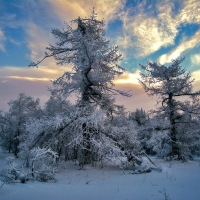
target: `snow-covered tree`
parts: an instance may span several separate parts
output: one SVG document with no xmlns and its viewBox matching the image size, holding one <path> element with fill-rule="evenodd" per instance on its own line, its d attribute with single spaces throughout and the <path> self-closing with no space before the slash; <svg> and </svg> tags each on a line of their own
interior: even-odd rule
<svg viewBox="0 0 200 200">
<path fill-rule="evenodd" d="M 3 149 L 8 151 L 10 154 L 14 149 L 14 143 L 15 133 L 15 124 L 13 120 L 13 119 L 9 113 L 3 112 L 2 111 L 0 118 L 0 144 Z"/>
<path fill-rule="evenodd" d="M 145 123 L 148 119 L 149 118 L 147 113 L 141 108 L 142 109 L 137 109 L 133 112 L 130 112 L 129 115 L 129 119 L 130 119 L 134 121 L 140 126 L 144 125 Z"/>
<path fill-rule="evenodd" d="M 3 123 L 2 127 L 4 130 L 3 138 L 2 143 L 2 147 L 10 152 L 11 150 L 17 157 L 19 152 L 20 136 L 24 134 L 26 130 L 25 129 L 25 123 L 30 119 L 33 117 L 39 118 L 41 116 L 42 112 L 39 105 L 39 99 L 34 100 L 31 96 L 27 96 L 23 93 L 21 93 L 16 100 L 12 100 L 8 103 L 9 107 L 9 110 L 6 114 L 5 112 L 3 118 L 4 124 Z"/>
<path fill-rule="evenodd" d="M 169 122 L 169 135 L 171 142 L 171 151 L 169 155 L 174 156 L 178 156 L 179 159 L 185 159 L 184 150 L 183 148 L 182 150 L 183 142 L 181 142 L 181 137 L 185 134 L 185 130 L 180 128 L 183 124 L 188 126 L 190 123 L 190 119 L 184 120 L 185 116 L 191 117 L 199 113 L 199 101 L 198 97 L 200 93 L 199 91 L 193 93 L 193 86 L 192 84 L 194 80 L 191 79 L 191 74 L 181 67 L 180 65 L 185 58 L 173 60 L 171 65 L 167 66 L 158 64 L 154 62 L 148 62 L 146 66 L 140 65 L 142 70 L 140 74 L 141 77 L 139 81 L 146 93 L 150 96 L 158 95 L 158 101 L 161 105 L 156 111 L 163 119 L 167 119 Z M 192 134 L 192 127 L 189 132 L 186 134 Z"/>
<path fill-rule="evenodd" d="M 94 10 L 92 14 L 89 18 L 79 18 L 65 24 L 65 30 L 53 29 L 52 32 L 56 39 L 56 43 L 47 47 L 47 51 L 43 59 L 35 63 L 31 63 L 30 66 L 37 66 L 45 59 L 49 57 L 54 57 L 58 65 L 72 64 L 72 72 L 66 72 L 60 77 L 53 81 L 53 88 L 50 89 L 53 96 L 56 95 L 66 97 L 73 93 L 77 96 L 77 101 L 70 112 L 66 110 L 65 112 L 58 113 L 50 118 L 47 117 L 27 124 L 27 128 L 31 133 L 24 144 L 30 148 L 37 145 L 47 148 L 47 147 L 57 152 L 60 157 L 64 156 L 67 159 L 78 159 L 80 165 L 99 162 L 104 160 L 110 156 L 126 156 L 130 162 L 141 164 L 142 160 L 137 157 L 134 151 L 139 151 L 138 142 L 135 141 L 134 127 L 129 126 L 125 127 L 115 126 L 111 122 L 115 116 L 124 112 L 123 106 L 115 105 L 115 95 L 120 94 L 126 96 L 131 96 L 126 92 L 115 89 L 113 81 L 116 76 L 119 76 L 126 70 L 119 65 L 122 56 L 117 47 L 109 47 L 109 42 L 105 37 L 105 22 L 97 20 Z M 34 131 L 31 127 L 35 127 Z M 55 149 L 58 148 L 59 152 Z"/>
<path fill-rule="evenodd" d="M 55 116 L 55 115 L 60 113 L 63 112 L 69 112 L 71 107 L 72 107 L 72 104 L 64 98 L 62 96 L 54 95 L 54 96 L 52 95 L 49 100 L 45 103 L 43 116 L 45 115 L 48 116 Z"/>
<path fill-rule="evenodd" d="M 105 37 L 105 23 L 96 19 L 96 14 L 93 12 L 89 18 L 80 18 L 80 17 L 65 25 L 65 30 L 53 29 L 52 32 L 57 41 L 55 45 L 50 45 L 45 53 L 45 56 L 42 60 L 53 56 L 59 65 L 72 64 L 72 72 L 66 72 L 59 78 L 53 81 L 53 86 L 52 93 L 59 93 L 67 97 L 72 93 L 76 93 L 78 97 L 78 102 L 80 105 L 96 103 L 101 107 L 106 109 L 110 113 L 114 112 L 114 107 L 112 103 L 113 99 L 112 96 L 117 93 L 127 96 L 131 96 L 127 93 L 113 88 L 114 84 L 113 81 L 116 76 L 122 75 L 122 73 L 126 70 L 118 65 L 118 64 L 122 57 L 122 55 L 119 51 L 117 46 L 109 47 L 109 42 Z M 40 60 L 36 63 L 31 63 L 30 66 L 36 66 L 42 62 Z"/>
</svg>

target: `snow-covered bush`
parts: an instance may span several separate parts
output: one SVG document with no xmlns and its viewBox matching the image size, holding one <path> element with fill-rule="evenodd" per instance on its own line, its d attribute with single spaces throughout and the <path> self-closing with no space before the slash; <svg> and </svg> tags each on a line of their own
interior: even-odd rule
<svg viewBox="0 0 200 200">
<path fill-rule="evenodd" d="M 16 180 L 20 180 L 21 183 L 24 183 L 26 180 L 26 176 L 24 172 L 20 169 L 19 169 L 14 161 L 15 158 L 13 157 L 8 157 L 6 158 L 7 162 L 7 163 L 3 170 L 0 171 L 0 180 L 4 183 L 8 184 L 16 182 Z"/>
<path fill-rule="evenodd" d="M 148 149 L 151 149 L 151 152 L 156 154 L 159 157 L 163 158 L 167 156 L 171 151 L 171 141 L 169 135 L 169 131 L 164 131 L 164 130 L 162 131 L 154 131 L 151 133 L 151 137 L 147 142 L 146 140 L 146 145 Z"/>
<path fill-rule="evenodd" d="M 25 172 L 16 165 L 14 161 L 15 157 L 10 157 L 6 158 L 7 162 L 7 163 L 3 170 L 0 171 L 0 179 L 2 182 L 7 184 L 14 183 L 18 180 L 22 183 L 29 180 L 30 179 L 36 180 L 44 182 L 51 180 L 55 181 L 56 183 L 55 175 L 57 170 L 56 167 L 56 162 L 57 154 L 51 150 L 50 149 L 40 148 L 35 148 L 30 151 L 30 157 L 31 167 L 30 172 L 26 174 Z"/>
<path fill-rule="evenodd" d="M 160 117 L 153 116 L 148 118 L 143 125 L 138 125 L 137 138 L 140 142 L 141 148 L 149 155 L 154 155 L 158 152 L 156 151 L 155 150 L 154 152 L 153 147 L 157 148 L 153 145 L 157 144 L 153 138 L 155 134 L 155 137 L 160 130 L 161 132 L 166 130 L 168 126 L 168 124 L 166 124 L 166 121 L 159 118 Z"/>
<path fill-rule="evenodd" d="M 31 171 L 29 174 L 29 179 L 30 177 L 30 175 L 35 179 L 39 181 L 45 182 L 49 180 L 52 180 L 56 181 L 55 176 L 56 170 L 57 172 L 56 163 L 57 153 L 51 150 L 52 149 L 41 148 L 37 147 L 39 148 L 33 148 L 30 152 Z"/>
<path fill-rule="evenodd" d="M 47 166 L 47 165 L 43 163 L 41 167 L 36 171 L 34 171 L 34 178 L 39 181 L 42 182 L 52 181 L 57 182 L 56 177 L 55 179 L 55 175 L 57 171 L 57 169 L 56 168 L 52 168 L 52 166 Z"/>
</svg>

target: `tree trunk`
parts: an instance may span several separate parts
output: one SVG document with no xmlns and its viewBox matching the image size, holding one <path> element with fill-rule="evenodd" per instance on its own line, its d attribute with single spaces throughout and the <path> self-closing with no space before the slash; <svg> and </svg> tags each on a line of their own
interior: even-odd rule
<svg viewBox="0 0 200 200">
<path fill-rule="evenodd" d="M 11 134 L 10 133 L 9 140 L 9 154 L 11 152 L 12 144 Z"/>
<path fill-rule="evenodd" d="M 83 132 L 83 143 L 82 156 L 83 156 L 81 160 L 82 163 L 78 163 L 82 165 L 88 164 L 92 162 L 91 155 L 92 157 L 91 152 L 92 154 L 91 149 L 90 134 L 86 132 L 86 125 L 85 122 L 82 126 Z"/>
<path fill-rule="evenodd" d="M 18 127 L 17 135 L 15 139 L 15 146 L 14 150 L 14 154 L 18 159 L 19 147 L 19 141 L 20 131 Z"/>
<path fill-rule="evenodd" d="M 173 98 L 172 98 L 173 96 L 171 92 L 169 95 L 168 105 L 170 110 L 169 113 L 169 119 L 171 128 L 170 131 L 171 133 L 170 134 L 172 149 L 171 154 L 170 152 L 169 156 L 178 156 L 178 159 L 180 159 L 180 153 L 178 144 L 176 128 L 176 123 L 175 118 L 176 118 L 175 114 L 176 110 L 175 112 L 175 107 L 173 102 Z"/>
<path fill-rule="evenodd" d="M 172 146 L 172 150 L 171 154 L 172 156 L 176 156 L 177 155 L 179 159 L 180 157 L 180 153 L 178 143 L 176 131 L 175 124 L 174 122 L 170 125 L 172 126 L 171 129 L 171 134 Z M 173 121 L 175 121 L 174 119 Z"/>
</svg>

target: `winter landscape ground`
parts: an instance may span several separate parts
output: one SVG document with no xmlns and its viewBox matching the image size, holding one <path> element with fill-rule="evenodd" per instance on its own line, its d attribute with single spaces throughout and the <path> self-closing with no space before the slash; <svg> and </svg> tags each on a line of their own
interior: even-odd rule
<svg viewBox="0 0 200 200">
<path fill-rule="evenodd" d="M 58 172 L 56 176 L 57 182 L 50 182 L 44 183 L 36 181 L 29 181 L 24 184 L 20 183 L 10 184 L 11 185 L 5 184 L 0 190 L 0 200 L 11 200 L 15 199 L 26 200 L 37 200 L 35 199 L 50 200 L 66 199 L 73 200 L 120 200 L 188 200 L 199 200 L 200 196 L 200 161 L 197 159 L 193 161 L 183 163 L 179 161 L 166 161 L 154 158 L 151 158 L 162 168 L 162 172 L 155 171 L 145 174 L 131 174 L 131 171 L 124 171 L 112 164 L 107 164 L 107 166 L 102 169 L 98 167 L 86 166 L 81 170 L 79 170 L 79 166 L 72 162 L 65 162 L 60 164 Z M 2 169 L 6 162 L 5 157 L 10 156 L 10 154 L 0 152 L 0 169 Z M 21 163 L 18 159 L 16 162 Z"/>
</svg>

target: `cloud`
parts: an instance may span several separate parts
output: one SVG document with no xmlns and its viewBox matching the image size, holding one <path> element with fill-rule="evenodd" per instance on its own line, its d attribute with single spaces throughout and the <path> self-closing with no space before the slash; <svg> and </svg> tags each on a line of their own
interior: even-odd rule
<svg viewBox="0 0 200 200">
<path fill-rule="evenodd" d="M 149 97 L 148 96 L 138 82 L 139 75 L 140 71 L 138 70 L 137 69 L 135 73 L 125 72 L 122 76 L 118 77 L 115 78 L 114 82 L 116 89 L 118 89 L 124 91 L 129 91 L 129 94 L 133 95 L 130 97 L 125 97 L 121 95 L 117 95 L 116 98 L 116 104 L 123 105 L 124 105 L 128 112 L 129 111 L 133 111 L 137 109 L 135 108 L 142 108 L 146 110 L 147 111 L 153 109 L 156 103 L 156 102 L 155 98 Z"/>
<path fill-rule="evenodd" d="M 7 103 L 11 100 L 13 100 L 17 98 L 18 94 L 23 92 L 24 93 L 29 96 L 31 96 L 35 98 L 40 98 L 41 105 L 45 105 L 43 104 L 49 99 L 50 93 L 47 89 L 47 85 L 49 88 L 51 85 L 50 81 L 33 81 L 17 79 L 9 78 L 1 78 L 0 76 L 0 110 L 2 110 L 2 109 L 6 111 L 8 110 L 8 106 Z"/>
<path fill-rule="evenodd" d="M 0 98 L 0 110 L 5 109 L 3 110 L 8 110 L 8 106 L 7 103 L 11 100 L 12 100 L 16 99 L 18 94 L 23 92 L 27 95 L 31 96 L 35 98 L 39 98 L 42 106 L 48 100 L 50 96 L 50 92 L 47 89 L 47 87 L 51 87 L 51 85 L 50 81 L 45 81 L 35 80 L 37 81 L 26 79 L 15 79 L 7 77 L 8 78 L 1 78 L 0 76 L 0 89 L 1 93 Z M 147 96 L 143 90 L 138 84 L 128 83 L 122 84 L 121 82 L 120 84 L 116 83 L 116 89 L 121 89 L 119 90 L 127 91 L 131 90 L 130 93 L 131 95 L 132 93 L 132 97 L 124 97 L 120 95 L 116 96 L 116 104 L 120 105 L 124 105 L 128 112 L 129 111 L 133 111 L 137 108 L 142 108 L 146 110 L 148 110 L 153 109 L 156 102 L 155 100 Z"/>
<path fill-rule="evenodd" d="M 29 48 L 31 52 L 30 55 L 30 59 L 34 61 L 40 60 L 44 55 L 44 52 L 50 41 L 52 41 L 51 34 L 43 29 L 44 28 L 40 28 L 39 26 L 32 22 L 29 22 L 27 25 L 26 30 L 27 38 L 28 48 Z"/>
<path fill-rule="evenodd" d="M 82 17 L 87 17 L 91 14 L 93 7 L 94 7 L 100 19 L 104 18 L 107 22 L 118 16 L 119 10 L 123 8 L 126 2 L 126 0 L 72 0 L 74 1 L 66 0 L 67 1 L 62 0 L 58 0 L 56 1 L 50 1 L 49 3 L 51 4 L 52 8 L 52 12 L 53 12 L 62 20 L 71 20 L 75 19 L 79 16 Z"/>
<path fill-rule="evenodd" d="M 155 98 L 149 97 L 147 95 L 144 91 L 141 86 L 137 84 L 129 83 L 122 84 L 120 83 L 121 84 L 116 84 L 116 89 L 118 89 L 124 91 L 130 91 L 129 93 L 133 96 L 129 97 L 125 97 L 121 95 L 116 96 L 116 104 L 120 105 L 124 105 L 124 106 L 127 110 L 128 111 L 133 111 L 137 109 L 135 108 L 142 108 L 147 111 L 154 109 L 156 102 Z"/>
<path fill-rule="evenodd" d="M 132 52 L 132 56 L 138 58 L 142 58 L 151 54 L 157 51 L 162 47 L 173 46 L 181 24 L 189 24 L 200 23 L 200 17 L 199 13 L 200 7 L 200 1 L 196 0 L 180 1 L 182 2 L 166 0 L 164 1 L 156 1 L 152 4 L 148 3 L 148 1 L 143 1 L 135 3 L 135 9 L 131 9 L 126 11 L 120 15 L 120 19 L 122 20 L 123 24 L 123 35 L 118 37 L 116 41 L 119 45 L 125 49 L 129 48 Z M 182 52 L 179 48 L 176 53 L 177 55 Z M 180 5 L 179 9 L 176 8 L 177 3 Z M 161 60 L 166 60 L 164 55 Z"/>
<path fill-rule="evenodd" d="M 0 89 L 1 93 L 0 98 L 0 110 L 5 109 L 3 110 L 8 110 L 8 106 L 7 103 L 11 100 L 12 100 L 16 99 L 18 94 L 23 92 L 27 95 L 31 96 L 35 98 L 39 98 L 42 106 L 48 100 L 50 96 L 50 92 L 47 89 L 47 87 L 51 87 L 51 83 L 48 81 L 32 81 L 25 79 L 18 79 L 8 78 L 7 77 L 6 82 L 4 78 L 0 78 Z M 146 110 L 148 110 L 153 109 L 156 102 L 155 100 L 147 96 L 141 87 L 137 84 L 129 84 L 125 83 L 127 84 L 116 84 L 116 89 L 127 91 L 131 90 L 132 97 L 124 97 L 120 95 L 116 97 L 116 104 L 120 105 L 124 105 L 128 112 L 129 111 L 133 111 L 137 108 L 142 108 Z"/>
<path fill-rule="evenodd" d="M 2 30 L 0 28 L 0 50 L 4 52 L 5 52 L 4 42 L 6 39 L 6 38 Z"/>
<path fill-rule="evenodd" d="M 121 19 L 123 22 L 123 36 L 118 38 L 119 43 L 124 46 L 124 48 L 130 47 L 135 48 L 134 57 L 144 57 L 149 55 L 157 51 L 163 46 L 168 46 L 174 44 L 174 40 L 178 32 L 177 28 L 178 24 L 174 18 L 172 9 L 174 5 L 173 2 L 166 2 L 168 3 L 163 2 L 155 4 L 156 9 L 157 13 L 156 14 L 148 12 L 144 9 L 145 5 L 146 5 L 144 0 L 143 2 L 137 5 L 135 9 L 135 13 L 132 15 L 132 10 L 128 11 L 123 15 L 121 15 Z M 124 37 L 124 42 L 123 40 Z"/>
<path fill-rule="evenodd" d="M 58 70 L 60 69 L 57 67 L 57 71 L 54 69 L 45 68 L 45 66 L 43 66 L 39 68 L 23 68 L 25 69 L 14 67 L 8 67 L 0 68 L 0 89 L 1 93 L 0 98 L 0 109 L 8 109 L 7 103 L 11 100 L 16 98 L 19 93 L 23 92 L 27 95 L 33 96 L 35 98 L 40 98 L 42 106 L 50 98 L 50 94 L 47 90 L 47 86 L 51 87 L 50 79 L 60 77 L 59 73 L 64 73 Z M 125 91 L 129 91 L 130 89 L 130 94 L 132 94 L 132 97 L 124 97 L 120 95 L 116 97 L 116 104 L 123 105 L 127 108 L 128 111 L 132 111 L 138 108 L 142 108 L 146 110 L 151 110 L 154 106 L 156 101 L 146 95 L 141 86 L 137 83 L 137 79 L 139 74 L 139 70 L 134 73 L 130 73 L 126 72 L 125 74 L 120 77 L 116 78 L 114 81 L 116 89 L 119 89 Z"/>
<path fill-rule="evenodd" d="M 48 67 L 43 65 L 38 68 L 31 68 L 25 67 L 27 68 L 21 68 L 13 66 L 1 67 L 0 70 L 0 78 L 2 78 L 7 79 L 5 78 L 13 79 L 28 80 L 37 81 L 49 81 L 50 83 L 50 80 L 55 79 L 61 76 L 66 69 L 66 67 L 61 67 L 57 66 L 53 67 Z"/>
<path fill-rule="evenodd" d="M 198 70 L 196 71 L 191 73 L 191 76 L 194 80 L 195 78 L 194 83 L 200 83 L 200 70 Z"/>
<path fill-rule="evenodd" d="M 49 81 L 49 79 L 47 78 L 40 78 L 28 77 L 14 76 L 8 76 L 4 78 L 18 79 L 23 80 L 36 81 Z"/>
<path fill-rule="evenodd" d="M 200 70 L 198 70 L 196 71 L 191 73 L 191 78 L 195 80 L 194 81 L 193 83 L 194 89 L 195 91 L 199 91 L 200 89 Z"/>
<path fill-rule="evenodd" d="M 199 13 L 200 9 L 200 1 L 198 0 L 187 0 L 183 1 L 183 7 L 180 11 L 178 17 L 177 15 L 177 20 L 179 20 L 181 24 L 182 23 L 200 23 L 200 17 Z"/>
<path fill-rule="evenodd" d="M 172 60 L 177 58 L 181 56 L 180 55 L 184 52 L 188 50 L 196 47 L 199 46 L 200 42 L 200 30 L 196 32 L 192 37 L 187 40 L 183 42 L 175 48 L 168 53 L 169 54 L 164 54 L 158 58 L 159 63 L 162 64 L 171 62 Z"/>
<path fill-rule="evenodd" d="M 33 23 L 29 23 L 26 31 L 27 37 L 27 41 L 28 47 L 30 51 L 30 55 L 28 55 L 31 61 L 35 62 L 40 60 L 44 57 L 45 53 L 46 47 L 48 47 L 50 43 L 54 43 L 51 33 L 45 30 L 41 27 L 32 22 Z M 40 64 L 38 69 L 34 69 L 30 70 L 29 68 L 29 73 L 33 75 L 30 77 L 33 77 L 44 76 L 39 78 L 48 78 L 53 79 L 57 78 L 62 75 L 64 71 L 71 71 L 71 67 L 70 65 L 60 66 L 57 65 L 56 62 L 53 57 L 45 59 L 41 64 Z M 20 69 L 20 74 L 23 74 L 24 69 Z"/>
<path fill-rule="evenodd" d="M 54 38 L 52 37 L 50 28 L 64 28 L 64 21 L 69 22 L 72 20 L 77 19 L 79 16 L 83 18 L 91 15 L 93 7 L 95 8 L 95 12 L 97 12 L 99 19 L 104 19 L 108 22 L 114 18 L 117 18 L 119 12 L 117 12 L 125 6 L 126 0 L 72 0 L 74 1 L 68 0 L 59 0 L 55 1 L 51 0 L 43 0 L 39 4 L 33 1 L 23 2 L 23 5 L 21 9 L 26 10 L 28 17 L 27 21 L 23 24 L 21 23 L 27 35 L 28 48 L 29 48 L 31 52 L 30 55 L 30 59 L 34 61 L 40 59 L 44 55 L 44 51 L 46 47 L 47 47 L 49 43 L 54 43 Z M 42 10 L 42 13 L 38 12 Z M 43 17 L 43 20 L 40 18 Z"/>
<path fill-rule="evenodd" d="M 191 56 L 191 60 L 192 64 L 196 65 L 200 65 L 200 54 L 195 54 Z M 199 78 L 200 78 L 200 77 L 199 76 Z"/>
<path fill-rule="evenodd" d="M 17 27 L 22 25 L 23 24 L 21 20 L 17 20 L 16 18 L 16 14 L 13 14 L 5 13 L 5 10 L 1 8 L 0 23 L 1 28 L 8 27 L 13 28 L 17 28 Z"/>
<path fill-rule="evenodd" d="M 122 76 L 118 77 L 115 78 L 114 83 L 118 85 L 123 84 L 137 84 L 135 85 L 139 84 L 138 80 L 140 71 L 138 69 L 135 73 L 125 72 Z"/>
<path fill-rule="evenodd" d="M 18 46 L 21 45 L 21 42 L 20 42 L 16 40 L 11 37 L 8 38 L 9 42 L 10 42 Z"/>
</svg>

